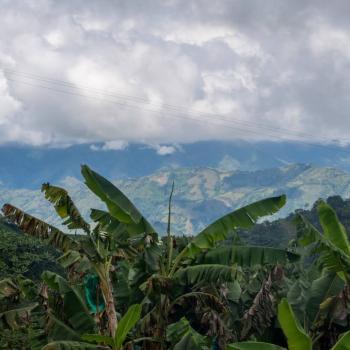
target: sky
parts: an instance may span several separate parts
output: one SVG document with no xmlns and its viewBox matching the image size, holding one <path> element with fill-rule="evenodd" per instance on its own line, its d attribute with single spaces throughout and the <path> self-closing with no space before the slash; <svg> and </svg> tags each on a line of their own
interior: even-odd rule
<svg viewBox="0 0 350 350">
<path fill-rule="evenodd" d="M 96 150 L 124 149 L 129 143 L 138 142 L 153 145 L 161 155 L 172 153 L 179 144 L 204 140 L 306 140 L 310 142 L 350 142 L 350 23 L 348 19 L 350 4 L 349 0 L 263 0 L 208 0 L 198 1 L 162 0 L 158 1 L 136 0 L 124 1 L 80 0 L 0 0 L 0 144 L 15 142 L 37 146 L 46 145 L 59 147 L 79 143 L 96 143 Z"/>
</svg>

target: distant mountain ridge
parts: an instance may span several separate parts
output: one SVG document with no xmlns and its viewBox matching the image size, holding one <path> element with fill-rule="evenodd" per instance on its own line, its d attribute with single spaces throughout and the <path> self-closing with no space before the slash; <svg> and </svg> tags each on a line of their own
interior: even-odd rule
<svg viewBox="0 0 350 350">
<path fill-rule="evenodd" d="M 318 199 L 336 195 L 346 198 L 350 198 L 350 174 L 342 170 L 331 168 L 323 168 L 302 164 L 293 164 L 282 167 L 252 171 L 244 171 L 240 170 L 226 171 L 210 168 L 181 168 L 161 170 L 151 175 L 130 179 L 119 179 L 114 182 L 135 204 L 160 232 L 164 234 L 167 220 L 167 207 L 172 181 L 176 182 L 173 200 L 173 231 L 178 234 L 194 234 L 206 225 L 222 215 L 242 206 L 264 198 L 285 193 L 288 199 L 287 204 L 274 218 L 286 216 L 298 208 L 307 209 Z M 44 198 L 40 191 L 28 189 L 11 189 L 1 188 L 0 193 L 0 204 L 9 202 L 33 214 L 54 224 L 60 224 L 50 204 Z M 74 177 L 67 177 L 57 184 L 67 189 L 84 215 L 88 217 L 90 208 L 103 208 L 100 201 L 90 192 L 80 180 Z"/>
<path fill-rule="evenodd" d="M 119 149 L 110 149 L 101 144 L 84 144 L 61 148 L 36 147 L 13 145 L 0 145 L 0 186 L 17 189 L 21 188 L 38 189 L 43 182 L 57 183 L 67 177 L 74 177 L 80 179 L 79 164 L 88 164 L 106 177 L 114 179 L 122 179 L 146 176 L 165 169 L 209 167 L 229 171 L 235 170 L 250 171 L 274 168 L 296 163 L 312 164 L 317 167 L 332 167 L 350 171 L 350 147 L 343 147 L 332 145 L 316 146 L 294 142 L 265 142 L 251 143 L 244 141 L 227 142 L 215 141 L 204 141 L 190 144 L 153 146 L 142 144 L 130 144 Z"/>
</svg>

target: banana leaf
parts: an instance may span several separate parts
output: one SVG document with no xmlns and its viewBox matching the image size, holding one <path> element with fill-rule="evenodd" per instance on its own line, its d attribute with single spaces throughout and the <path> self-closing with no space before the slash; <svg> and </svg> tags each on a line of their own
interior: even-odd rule
<svg viewBox="0 0 350 350">
<path fill-rule="evenodd" d="M 197 265 L 179 269 L 172 277 L 179 283 L 185 285 L 191 285 L 196 284 L 200 282 L 212 283 L 214 284 L 234 281 L 236 277 L 236 269 L 230 266 L 215 264 L 205 264 L 201 265 Z"/>
<path fill-rule="evenodd" d="M 117 187 L 103 177 L 92 170 L 87 165 L 83 165 L 81 171 L 85 180 L 85 184 L 89 187 L 91 191 L 95 193 L 106 205 L 110 214 L 120 222 L 126 224 L 131 224 L 137 233 L 143 233 L 152 234 L 156 232 L 154 229 L 133 204 Z"/>
<path fill-rule="evenodd" d="M 213 248 L 217 242 L 221 241 L 227 238 L 227 234 L 239 228 L 244 228 L 246 229 L 252 227 L 261 217 L 274 214 L 286 204 L 286 195 L 275 197 L 273 197 L 258 201 L 234 211 L 220 218 L 208 226 L 197 235 L 194 238 L 185 249 L 187 250 L 181 255 L 183 256 L 194 257 L 200 250 L 204 249 Z"/>
<path fill-rule="evenodd" d="M 26 213 L 20 209 L 12 205 L 7 203 L 2 208 L 2 210 L 7 219 L 18 226 L 23 232 L 30 235 L 47 241 L 49 244 L 62 251 L 65 252 L 69 250 L 78 250 L 79 246 L 78 242 L 77 242 L 67 235 L 59 230 L 55 227 L 46 223 L 41 220 L 30 215 Z"/>
<path fill-rule="evenodd" d="M 89 234 L 90 228 L 89 224 L 85 221 L 77 208 L 65 189 L 55 186 L 53 186 L 48 183 L 44 183 L 42 186 L 41 191 L 45 193 L 45 198 L 49 200 L 53 204 L 56 211 L 61 218 L 66 219 L 63 223 L 65 225 L 70 229 L 82 229 Z"/>
<path fill-rule="evenodd" d="M 295 316 L 293 311 L 287 300 L 284 297 L 278 306 L 278 319 L 282 329 L 287 339 L 288 346 L 289 350 L 312 350 L 312 342 L 310 337 L 306 334 L 304 330 L 300 325 L 298 321 Z"/>
<path fill-rule="evenodd" d="M 208 251 L 204 255 L 200 260 L 201 263 L 231 265 L 237 264 L 239 266 L 249 268 L 257 265 L 261 266 L 270 265 L 285 264 L 289 262 L 295 262 L 299 260 L 300 256 L 287 250 L 268 247 L 252 246 L 234 246 L 231 247 L 227 246 L 215 248 Z"/>
</svg>

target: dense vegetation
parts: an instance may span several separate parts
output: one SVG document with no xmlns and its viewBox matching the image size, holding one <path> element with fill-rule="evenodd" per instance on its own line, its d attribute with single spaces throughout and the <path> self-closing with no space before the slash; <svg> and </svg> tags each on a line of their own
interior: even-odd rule
<svg viewBox="0 0 350 350">
<path fill-rule="evenodd" d="M 243 243 L 240 234 L 244 237 L 246 229 L 253 228 L 259 219 L 277 212 L 286 202 L 285 196 L 272 197 L 243 207 L 215 221 L 192 238 L 176 237 L 171 234 L 171 210 L 172 192 L 169 199 L 169 212 L 166 236 L 162 239 L 147 220 L 118 188 L 88 167 L 83 165 L 82 174 L 89 189 L 106 204 L 107 211 L 91 209 L 92 223 L 86 222 L 65 190 L 48 184 L 41 186 L 46 198 L 50 201 L 68 229 L 84 231 L 85 235 L 77 237 L 65 233 L 9 204 L 4 205 L 3 210 L 6 219 L 1 227 L 14 223 L 23 232 L 53 247 L 49 261 L 58 249 L 62 254 L 57 260 L 64 270 L 60 272 L 56 264 L 41 274 L 42 283 L 34 283 L 37 273 L 30 275 L 21 264 L 6 263 L 26 275 L 8 276 L 0 281 L 0 345 L 6 349 L 175 349 L 292 349 L 350 349 L 349 315 L 348 310 L 350 271 L 350 245 L 346 231 L 331 206 L 320 200 L 308 216 L 306 212 L 297 212 L 287 226 L 292 226 L 295 234 L 287 248 L 249 245 Z M 277 233 L 281 237 L 284 231 L 277 225 Z M 33 253 L 40 255 L 42 245 Z M 16 233 L 16 239 L 21 240 L 24 236 Z M 263 224 L 264 230 L 274 226 Z M 317 226 L 311 223 L 317 217 Z"/>
</svg>

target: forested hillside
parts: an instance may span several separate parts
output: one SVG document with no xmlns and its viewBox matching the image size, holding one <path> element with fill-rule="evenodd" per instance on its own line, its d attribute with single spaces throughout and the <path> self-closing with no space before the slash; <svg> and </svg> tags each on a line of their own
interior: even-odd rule
<svg viewBox="0 0 350 350">
<path fill-rule="evenodd" d="M 296 164 L 277 168 L 254 171 L 223 171 L 207 168 L 197 168 L 193 169 L 185 168 L 161 171 L 149 176 L 130 179 L 121 179 L 113 181 L 117 186 L 137 204 L 143 214 L 147 216 L 161 234 L 165 234 L 167 219 L 167 203 L 173 180 L 175 185 L 173 200 L 173 231 L 178 234 L 192 235 L 217 218 L 234 209 L 260 199 L 284 193 L 288 198 L 287 204 L 274 218 L 286 216 L 298 208 L 309 209 L 318 198 L 327 198 L 334 195 L 340 195 L 344 198 L 350 198 L 350 174 L 343 171 L 331 168 L 319 168 L 301 164 Z M 10 202 L 22 208 L 28 212 L 58 226 L 60 222 L 40 191 L 39 186 L 38 190 L 0 188 L 0 204 Z M 66 188 L 79 207 L 84 217 L 89 221 L 89 211 L 91 207 L 99 209 L 105 208 L 92 193 L 88 191 L 83 182 L 75 178 L 69 177 L 59 184 Z"/>
<path fill-rule="evenodd" d="M 56 260 L 60 255 L 58 251 L 37 239 L 23 234 L 15 225 L 7 223 L 1 215 L 0 218 L 0 279 L 7 277 L 11 277 L 16 275 L 21 274 L 31 279 L 38 281 L 43 271 L 48 269 L 56 272 L 63 273 L 63 270 Z"/>
</svg>

